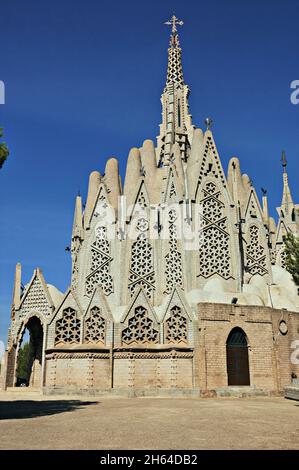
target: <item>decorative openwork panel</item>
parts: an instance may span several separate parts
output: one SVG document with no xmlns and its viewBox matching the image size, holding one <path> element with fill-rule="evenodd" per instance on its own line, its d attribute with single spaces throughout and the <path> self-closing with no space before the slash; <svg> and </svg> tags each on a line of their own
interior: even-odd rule
<svg viewBox="0 0 299 470">
<path fill-rule="evenodd" d="M 63 343 L 66 344 L 72 344 L 80 342 L 80 331 L 81 321 L 77 319 L 76 311 L 73 308 L 69 307 L 63 310 L 63 315 L 61 319 L 56 321 L 55 332 L 55 345 Z"/>
<path fill-rule="evenodd" d="M 143 209 L 145 209 L 147 206 L 147 199 L 145 194 L 142 188 L 138 196 L 136 203 L 137 204 Z M 144 171 L 143 169 L 142 171 Z"/>
<path fill-rule="evenodd" d="M 227 227 L 227 218 L 225 214 L 225 205 L 221 199 L 221 194 L 217 187 L 213 182 L 208 182 L 203 190 L 203 197 L 201 201 L 202 212 L 201 216 L 202 232 L 200 235 L 199 262 L 199 276 L 206 278 L 216 274 L 227 280 L 232 277 L 231 267 L 230 236 Z"/>
<path fill-rule="evenodd" d="M 110 255 L 110 244 L 107 239 L 106 232 L 106 227 L 98 227 L 95 241 L 91 247 L 91 252 L 90 273 L 87 277 L 86 282 L 86 291 L 88 295 L 92 294 L 96 286 L 100 285 L 104 293 L 107 296 L 113 292 L 113 282 L 112 277 L 110 274 L 110 266 L 112 259 Z"/>
<path fill-rule="evenodd" d="M 153 249 L 147 238 L 148 226 L 148 221 L 144 218 L 140 218 L 137 223 L 137 233 L 138 231 L 137 240 L 132 244 L 130 269 L 129 276 L 129 282 L 128 286 L 131 296 L 133 296 L 136 290 L 142 286 L 149 299 L 151 298 L 155 289 L 155 276 L 153 264 Z"/>
<path fill-rule="evenodd" d="M 36 311 L 42 314 L 47 315 L 51 314 L 51 308 L 48 302 L 42 285 L 40 280 L 36 277 L 33 282 L 28 293 L 27 294 L 21 307 L 21 316 L 25 316 L 33 311 Z"/>
<path fill-rule="evenodd" d="M 247 244 L 246 252 L 247 262 L 246 268 L 247 272 L 253 275 L 258 274 L 262 276 L 268 273 L 267 266 L 266 252 L 264 247 L 260 243 L 260 236 L 259 229 L 256 225 L 252 225 L 249 229 L 249 240 Z"/>
<path fill-rule="evenodd" d="M 183 288 L 182 258 L 182 256 L 178 249 L 177 234 L 177 214 L 175 210 L 171 209 L 168 214 L 169 234 L 169 251 L 166 256 L 166 268 L 165 272 L 166 282 L 166 287 L 165 292 L 170 293 L 175 286 L 179 286 Z"/>
<path fill-rule="evenodd" d="M 251 199 L 249 207 L 249 213 L 252 218 L 257 218 L 257 211 L 256 206 L 253 199 Z"/>
<path fill-rule="evenodd" d="M 184 81 L 183 74 L 181 58 L 181 48 L 179 47 L 170 47 L 168 50 L 168 61 L 167 80 L 167 84 L 176 83 L 181 84 L 179 85 L 184 85 Z"/>
<path fill-rule="evenodd" d="M 284 245 L 281 246 L 281 247 L 277 249 L 276 256 L 276 264 L 277 264 L 283 268 L 286 269 L 286 253 Z"/>
<path fill-rule="evenodd" d="M 95 306 L 90 310 L 90 315 L 85 322 L 85 327 L 84 342 L 87 343 L 93 343 L 91 344 L 101 343 L 105 344 L 105 337 L 106 323 L 105 319 L 101 316 L 101 309 Z"/>
<path fill-rule="evenodd" d="M 224 187 L 226 187 L 226 183 L 221 165 L 215 146 L 211 137 L 210 136 L 207 138 L 207 142 L 204 151 L 199 179 L 199 184 L 203 183 L 202 182 L 204 177 L 211 176 L 221 181 Z"/>
<path fill-rule="evenodd" d="M 129 345 L 134 344 L 159 343 L 159 333 L 153 326 L 153 321 L 149 317 L 147 310 L 143 306 L 139 306 L 135 308 L 135 312 L 133 317 L 129 319 L 128 323 L 128 327 L 122 331 L 122 342 Z"/>
<path fill-rule="evenodd" d="M 176 344 L 183 343 L 187 343 L 188 339 L 188 335 L 187 318 L 183 315 L 180 307 L 175 306 L 170 309 L 170 317 L 166 320 L 164 329 L 165 339 L 165 343 L 172 343 Z"/>
</svg>

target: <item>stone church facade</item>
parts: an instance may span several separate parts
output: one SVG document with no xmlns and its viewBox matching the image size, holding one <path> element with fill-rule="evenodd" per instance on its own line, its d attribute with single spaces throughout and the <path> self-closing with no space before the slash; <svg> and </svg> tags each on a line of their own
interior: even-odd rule
<svg viewBox="0 0 299 470">
<path fill-rule="evenodd" d="M 2 375 L 4 388 L 16 386 L 18 355 L 25 329 L 29 330 L 32 355 L 29 385 L 49 393 L 121 393 L 150 394 L 185 393 L 207 395 L 231 386 L 245 386 L 271 393 L 279 393 L 299 371 L 295 348 L 299 335 L 299 301 L 298 290 L 285 268 L 284 237 L 289 232 L 299 235 L 299 205 L 294 204 L 289 186 L 285 157 L 283 157 L 283 196 L 277 225 L 269 213 L 266 193 L 261 203 L 249 177 L 241 172 L 239 159 L 232 158 L 225 174 L 208 119 L 205 132 L 193 125 L 188 103 L 189 89 L 184 80 L 180 47 L 177 28 L 182 22 L 173 17 L 169 23 L 172 29 L 168 54 L 167 80 L 162 96 L 162 121 L 156 146 L 149 140 L 129 152 L 124 185 L 120 179 L 117 159 L 109 158 L 103 176 L 97 171 L 91 172 L 85 210 L 79 195 L 76 199 L 71 244 L 72 267 L 71 285 L 65 294 L 46 282 L 40 269 L 35 270 L 31 280 L 22 291 L 21 264 L 17 264 L 7 347 Z"/>
</svg>

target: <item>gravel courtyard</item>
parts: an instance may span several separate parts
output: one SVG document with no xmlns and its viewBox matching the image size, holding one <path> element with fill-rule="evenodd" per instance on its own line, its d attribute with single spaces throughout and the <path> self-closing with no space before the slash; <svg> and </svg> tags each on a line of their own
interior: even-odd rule
<svg viewBox="0 0 299 470">
<path fill-rule="evenodd" d="M 0 449 L 7 449 L 299 449 L 299 402 L 273 397 L 200 399 L 174 398 L 133 398 L 129 399 L 104 397 L 43 397 L 37 394 L 23 393 L 8 393 L 0 392 Z"/>
</svg>

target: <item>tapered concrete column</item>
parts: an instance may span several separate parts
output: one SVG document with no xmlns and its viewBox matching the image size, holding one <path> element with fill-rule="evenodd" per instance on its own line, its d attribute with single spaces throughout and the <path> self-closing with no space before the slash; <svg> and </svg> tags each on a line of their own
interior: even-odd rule
<svg viewBox="0 0 299 470">
<path fill-rule="evenodd" d="M 90 220 L 96 199 L 101 177 L 100 173 L 97 171 L 95 171 L 90 174 L 89 180 L 88 193 L 87 199 L 84 216 L 84 227 L 87 228 L 89 227 Z"/>
</svg>

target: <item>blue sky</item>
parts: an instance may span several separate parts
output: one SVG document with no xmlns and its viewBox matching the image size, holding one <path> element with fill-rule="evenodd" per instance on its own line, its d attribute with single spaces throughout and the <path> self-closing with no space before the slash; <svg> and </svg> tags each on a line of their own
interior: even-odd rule
<svg viewBox="0 0 299 470">
<path fill-rule="evenodd" d="M 287 151 L 289 176 L 294 198 L 299 202 L 298 170 L 299 144 L 299 105 L 295 106 L 290 103 L 290 83 L 299 78 L 298 41 L 299 0 L 215 0 L 211 2 L 195 0 L 169 0 L 145 2 L 137 1 L 59 0 L 11 0 L 1 2 L 0 55 L 0 79 L 6 84 L 6 105 L 0 105 L 0 127 L 4 127 L 11 154 L 0 175 L 1 244 L 0 261 L 0 340 L 6 341 L 15 264 L 20 261 L 23 267 L 23 283 L 28 282 L 36 265 L 42 269 L 47 280 L 64 292 L 70 281 L 70 255 L 63 250 L 70 242 L 74 199 L 79 189 L 85 199 L 89 172 L 97 169 L 103 172 L 106 159 L 112 156 L 119 157 L 122 176 L 129 148 L 141 145 L 145 138 L 155 139 L 161 117 L 160 96 L 165 82 L 169 31 L 163 24 L 174 12 L 186 22 L 180 32 L 185 80 L 191 88 L 190 107 L 195 125 L 202 128 L 205 117 L 210 116 L 214 119 L 213 132 L 225 169 L 231 156 L 238 156 L 241 160 L 242 170 L 250 175 L 259 193 L 261 187 L 267 187 L 272 216 L 280 202 L 282 189 L 280 155 L 282 148 Z"/>
</svg>

